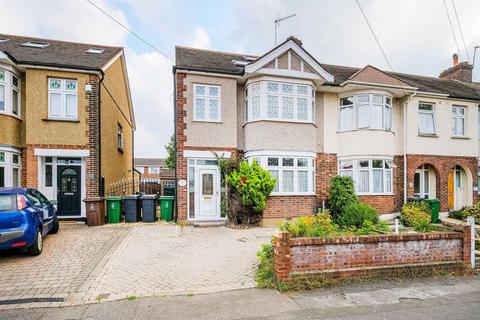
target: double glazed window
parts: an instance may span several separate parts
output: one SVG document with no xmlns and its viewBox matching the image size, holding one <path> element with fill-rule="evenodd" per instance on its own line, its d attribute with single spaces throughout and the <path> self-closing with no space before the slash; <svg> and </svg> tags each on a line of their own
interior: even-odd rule
<svg viewBox="0 0 480 320">
<path fill-rule="evenodd" d="M 196 121 L 217 122 L 221 121 L 221 86 L 212 85 L 194 84 L 193 87 L 194 94 L 193 103 L 193 120 Z"/>
<path fill-rule="evenodd" d="M 119 124 L 118 123 L 117 132 L 117 147 L 119 150 L 123 150 L 124 146 L 123 133 L 123 129 L 121 125 Z"/>
<path fill-rule="evenodd" d="M 464 136 L 465 134 L 465 118 L 466 108 L 462 106 L 453 106 L 452 109 L 452 135 L 457 136 Z"/>
<path fill-rule="evenodd" d="M 339 174 L 343 176 L 349 176 L 354 180 L 357 194 L 392 194 L 392 160 L 386 159 L 361 159 L 359 160 L 343 160 L 339 161 Z"/>
<path fill-rule="evenodd" d="M 0 151 L 0 187 L 19 187 L 20 185 L 21 173 L 20 175 L 21 165 L 20 154 L 8 151 Z"/>
<path fill-rule="evenodd" d="M 392 126 L 392 100 L 390 96 L 375 94 L 362 94 L 360 95 L 350 96 L 342 98 L 340 100 L 339 130 L 344 131 L 358 129 L 367 129 L 365 128 L 391 130 Z"/>
<path fill-rule="evenodd" d="M 249 161 L 255 161 L 270 172 L 271 176 L 277 179 L 277 182 L 273 191 L 272 194 L 277 195 L 285 194 L 289 195 L 314 194 L 315 176 L 315 159 L 312 157 L 276 156 L 260 156 L 258 157 L 250 157 Z"/>
<path fill-rule="evenodd" d="M 11 72 L 0 68 L 0 113 L 8 114 L 19 117 L 20 115 L 20 80 L 18 76 Z"/>
<path fill-rule="evenodd" d="M 432 103 L 425 103 L 421 102 L 418 107 L 419 113 L 419 133 L 422 134 L 435 134 L 436 132 L 435 118 L 434 109 L 434 104 Z"/>
<path fill-rule="evenodd" d="M 315 90 L 311 85 L 268 81 L 258 81 L 248 85 L 245 91 L 246 121 L 268 120 L 292 121 L 297 122 L 314 122 L 315 100 Z"/>
<path fill-rule="evenodd" d="M 77 80 L 69 79 L 48 78 L 49 106 L 49 118 L 56 119 L 76 120 L 78 117 L 78 95 Z"/>
</svg>

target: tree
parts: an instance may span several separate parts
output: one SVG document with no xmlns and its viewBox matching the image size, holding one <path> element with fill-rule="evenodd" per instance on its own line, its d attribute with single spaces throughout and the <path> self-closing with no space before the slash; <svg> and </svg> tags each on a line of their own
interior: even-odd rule
<svg viewBox="0 0 480 320">
<path fill-rule="evenodd" d="M 168 145 L 165 146 L 168 156 L 165 163 L 168 168 L 175 168 L 176 149 L 175 146 L 175 139 L 174 135 L 172 135 L 168 144 Z"/>
</svg>

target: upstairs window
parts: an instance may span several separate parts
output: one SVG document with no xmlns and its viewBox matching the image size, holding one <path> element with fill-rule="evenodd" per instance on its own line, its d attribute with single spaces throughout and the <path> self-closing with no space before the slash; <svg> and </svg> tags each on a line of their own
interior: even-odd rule
<svg viewBox="0 0 480 320">
<path fill-rule="evenodd" d="M 123 136 L 123 129 L 121 125 L 119 124 L 118 123 L 117 134 L 117 147 L 119 150 L 123 150 L 124 145 Z"/>
<path fill-rule="evenodd" d="M 49 118 L 56 119 L 76 120 L 78 117 L 78 93 L 77 82 L 76 80 L 66 79 L 48 78 L 49 104 Z"/>
<path fill-rule="evenodd" d="M 149 173 L 152 174 L 159 174 L 160 172 L 160 168 L 158 167 L 149 167 L 148 170 Z"/>
<path fill-rule="evenodd" d="M 453 106 L 452 109 L 452 135 L 457 136 L 464 136 L 465 134 L 465 118 L 466 108 L 462 106 Z"/>
<path fill-rule="evenodd" d="M 194 84 L 193 87 L 194 92 L 193 105 L 194 112 L 193 113 L 193 120 L 196 121 L 217 122 L 221 121 L 221 86 L 212 85 Z"/>
<path fill-rule="evenodd" d="M 435 134 L 436 132 L 435 121 L 434 108 L 434 104 L 430 103 L 419 103 L 419 108 L 418 106 L 419 114 L 419 133 L 422 134 Z"/>
<path fill-rule="evenodd" d="M 19 80 L 16 76 L 12 74 L 12 83 L 11 87 L 12 91 L 12 114 L 13 114 L 18 116 L 19 112 L 19 103 L 20 105 L 19 98 L 20 100 L 19 93 Z"/>
<path fill-rule="evenodd" d="M 5 96 L 6 80 L 5 71 L 1 69 L 0 70 L 0 111 L 5 111 Z"/>
<path fill-rule="evenodd" d="M 270 120 L 300 122 L 314 122 L 315 98 L 315 89 L 309 85 L 269 81 L 258 81 L 248 85 L 245 91 L 246 122 L 258 120 Z"/>
<path fill-rule="evenodd" d="M 376 129 L 391 130 L 392 126 L 392 100 L 390 96 L 375 94 L 362 94 L 360 95 L 344 97 L 340 99 L 339 131 L 345 131 L 357 129 Z"/>
<path fill-rule="evenodd" d="M 20 117 L 20 78 L 15 74 L 8 70 L 0 69 L 0 113 L 8 114 L 13 116 Z"/>
</svg>

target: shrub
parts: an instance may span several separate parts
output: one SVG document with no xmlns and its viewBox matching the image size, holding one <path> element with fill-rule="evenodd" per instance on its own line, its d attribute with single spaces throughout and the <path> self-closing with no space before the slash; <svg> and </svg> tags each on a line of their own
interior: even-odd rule
<svg viewBox="0 0 480 320">
<path fill-rule="evenodd" d="M 239 170 L 233 170 L 227 178 L 227 182 L 241 194 L 243 206 L 250 207 L 257 212 L 261 212 L 264 210 L 266 203 L 266 198 L 273 190 L 277 179 L 273 179 L 268 171 L 263 169 L 254 160 L 251 165 L 246 160 L 240 164 Z"/>
<path fill-rule="evenodd" d="M 431 225 L 429 221 L 427 220 L 422 220 L 415 224 L 414 227 L 415 231 L 419 232 L 420 233 L 426 233 L 431 231 Z"/>
<path fill-rule="evenodd" d="M 410 202 L 406 204 L 402 207 L 401 221 L 405 226 L 409 227 L 413 227 L 420 223 L 424 222 L 429 223 L 431 222 L 430 209 L 429 204 L 420 201 L 418 202 L 414 202 Z"/>
<path fill-rule="evenodd" d="M 255 277 L 258 287 L 263 288 L 273 288 L 275 285 L 274 259 L 274 251 L 272 244 L 262 244 L 260 250 L 256 253 L 259 260 L 259 264 L 256 270 Z"/>
<path fill-rule="evenodd" d="M 355 203 L 347 206 L 339 216 L 337 216 L 335 222 L 341 226 L 346 227 L 356 227 L 358 228 L 363 226 L 365 221 L 371 221 L 374 225 L 378 223 L 379 219 L 377 210 L 369 205 L 361 203 Z"/>
<path fill-rule="evenodd" d="M 337 235 L 339 231 L 338 225 L 334 224 L 329 214 L 324 212 L 318 214 L 314 217 L 307 216 L 303 217 L 299 217 L 294 223 L 286 222 L 280 225 L 280 230 L 284 231 L 288 231 L 292 237 L 325 237 Z"/>
<path fill-rule="evenodd" d="M 472 206 L 463 208 L 461 210 L 453 211 L 449 213 L 449 217 L 452 218 L 462 220 L 467 220 L 465 219 L 469 216 L 473 216 L 475 218 L 475 222 L 476 224 L 480 224 L 480 202 L 478 202 Z"/>
<path fill-rule="evenodd" d="M 358 198 L 355 193 L 354 183 L 351 177 L 345 176 L 334 176 L 331 180 L 331 184 L 329 188 L 329 196 L 327 201 L 329 206 L 330 212 L 333 218 L 336 219 L 340 215 L 341 215 L 346 207 L 352 204 L 355 204 L 359 202 Z"/>
<path fill-rule="evenodd" d="M 373 223 L 373 222 L 369 220 L 365 220 L 361 227 L 356 230 L 355 229 L 355 234 L 358 235 L 373 235 L 382 233 L 386 233 L 389 229 L 389 224 L 383 221 L 378 221 L 377 223 Z"/>
</svg>

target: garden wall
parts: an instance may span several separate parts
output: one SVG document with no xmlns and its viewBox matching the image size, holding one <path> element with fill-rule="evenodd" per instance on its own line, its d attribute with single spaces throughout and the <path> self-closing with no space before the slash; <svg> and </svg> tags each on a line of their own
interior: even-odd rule
<svg viewBox="0 0 480 320">
<path fill-rule="evenodd" d="M 274 238 L 274 269 L 278 280 L 285 282 L 294 280 L 311 279 L 324 276 L 340 278 L 355 275 L 368 275 L 378 273 L 407 271 L 412 268 L 432 268 L 439 269 L 443 268 L 470 269 L 471 237 L 470 227 L 462 227 L 456 232 L 450 232 L 422 234 L 384 235 L 336 237 L 332 238 L 291 238 L 289 232 L 279 232 Z"/>
</svg>

